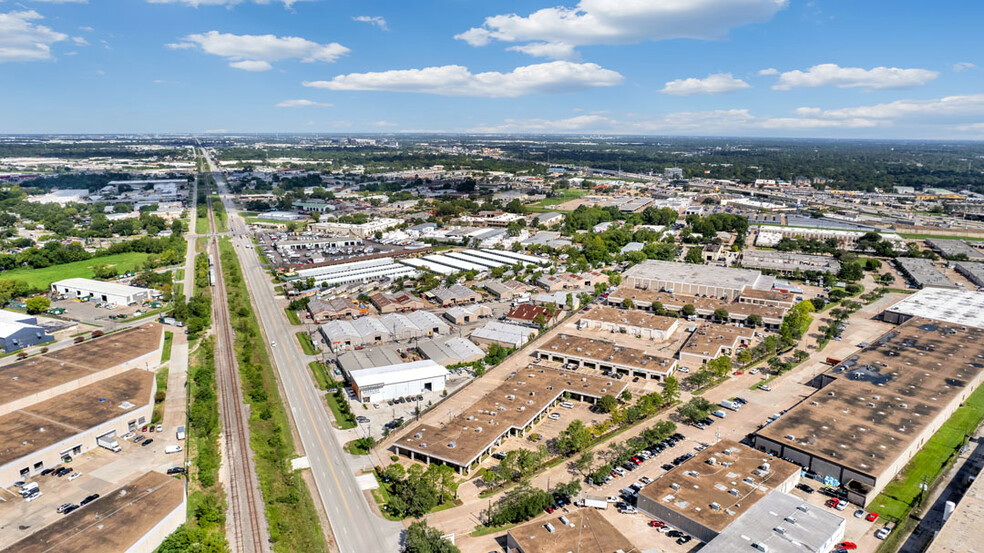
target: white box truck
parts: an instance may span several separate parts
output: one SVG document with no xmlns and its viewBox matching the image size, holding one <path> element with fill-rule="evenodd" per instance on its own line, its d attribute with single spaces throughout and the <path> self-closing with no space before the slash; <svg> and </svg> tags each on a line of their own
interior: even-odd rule
<svg viewBox="0 0 984 553">
<path fill-rule="evenodd" d="M 736 401 L 728 400 L 721 400 L 720 404 L 721 406 L 733 411 L 738 411 L 742 405 Z"/>
<path fill-rule="evenodd" d="M 581 501 L 583 507 L 592 507 L 598 509 L 607 509 L 608 505 L 608 502 L 606 498 L 602 498 L 589 496 L 585 496 Z"/>
<path fill-rule="evenodd" d="M 121 452 L 122 449 L 114 435 L 105 435 L 97 438 L 97 445 L 106 449 L 110 450 L 114 452 Z"/>
</svg>

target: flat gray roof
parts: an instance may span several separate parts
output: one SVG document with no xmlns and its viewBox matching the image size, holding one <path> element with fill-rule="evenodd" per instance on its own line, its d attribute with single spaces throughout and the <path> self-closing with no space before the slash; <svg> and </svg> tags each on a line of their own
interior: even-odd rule
<svg viewBox="0 0 984 553">
<path fill-rule="evenodd" d="M 948 323 L 974 327 L 984 329 L 984 292 L 932 288 L 928 288 L 911 295 L 890 307 L 886 311 L 910 316 L 938 320 Z"/>
<path fill-rule="evenodd" d="M 719 535 L 703 547 L 701 553 L 732 553 L 740 551 L 754 551 L 752 543 L 764 545 L 769 553 L 796 553 L 829 551 L 844 535 L 845 519 L 820 507 L 808 504 L 794 496 L 774 490 L 750 507 L 747 512 L 729 525 Z"/>
<path fill-rule="evenodd" d="M 931 260 L 922 258 L 900 257 L 895 260 L 900 266 L 917 285 L 924 287 L 949 288 L 956 288 L 955 284 L 947 278 L 935 266 Z"/>
<path fill-rule="evenodd" d="M 649 260 L 632 267 L 624 273 L 624 278 L 631 278 L 678 282 L 733 289 L 741 289 L 748 287 L 759 289 L 771 289 L 774 277 L 767 276 L 756 270 L 721 267 L 713 265 L 689 264 L 655 260 Z"/>
<path fill-rule="evenodd" d="M 984 260 L 984 253 L 974 248 L 963 240 L 945 239 L 925 239 L 926 245 L 938 252 L 945 257 L 962 254 L 966 255 L 969 260 L 975 260 L 979 261 Z"/>
</svg>

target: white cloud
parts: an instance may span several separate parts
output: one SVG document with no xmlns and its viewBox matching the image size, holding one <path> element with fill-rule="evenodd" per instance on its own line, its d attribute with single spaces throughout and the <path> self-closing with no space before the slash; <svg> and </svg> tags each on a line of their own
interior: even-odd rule
<svg viewBox="0 0 984 553">
<path fill-rule="evenodd" d="M 232 62 L 228 63 L 230 67 L 252 72 L 261 72 L 270 70 L 274 67 L 269 63 L 265 61 L 251 60 L 244 60 L 242 61 Z"/>
<path fill-rule="evenodd" d="M 960 62 L 953 64 L 952 69 L 955 72 L 959 72 L 972 69 L 976 69 L 979 67 L 973 63 L 969 62 Z"/>
<path fill-rule="evenodd" d="M 347 53 L 349 49 L 337 43 L 321 44 L 298 37 L 278 37 L 274 35 L 239 35 L 210 31 L 206 33 L 186 35 L 181 42 L 166 45 L 173 49 L 201 48 L 204 52 L 226 58 L 232 67 L 249 71 L 264 71 L 272 68 L 271 62 L 289 59 L 297 59 L 303 62 L 333 62 L 339 57 Z"/>
<path fill-rule="evenodd" d="M 507 48 L 507 50 L 520 52 L 535 57 L 542 57 L 550 59 L 565 60 L 576 59 L 579 57 L 573 45 L 560 42 L 533 42 L 527 44 L 512 46 Z"/>
<path fill-rule="evenodd" d="M 372 122 L 371 125 L 377 127 L 396 127 L 399 125 L 396 123 L 385 120 L 377 120 L 379 121 Z"/>
<path fill-rule="evenodd" d="M 78 29 L 85 32 L 93 32 L 94 30 L 94 28 L 90 26 L 79 26 Z"/>
<path fill-rule="evenodd" d="M 569 118 L 556 120 L 542 119 L 506 119 L 502 124 L 494 125 L 484 125 L 471 129 L 470 132 L 487 133 L 530 132 L 553 133 L 561 133 L 602 130 L 607 131 L 615 127 L 618 123 L 613 119 L 592 115 L 582 115 Z"/>
<path fill-rule="evenodd" d="M 915 119 L 926 119 L 937 122 L 943 119 L 962 119 L 968 117 L 984 117 L 984 94 L 974 94 L 922 100 L 907 99 L 874 105 L 826 110 L 810 107 L 799 108 L 796 113 L 804 116 L 821 117 L 827 119 L 845 119 L 860 118 L 886 120 Z"/>
<path fill-rule="evenodd" d="M 224 134 L 228 133 L 228 130 L 223 128 L 219 128 L 221 129 L 209 129 L 202 132 L 205 134 Z"/>
<path fill-rule="evenodd" d="M 390 30 L 385 19 L 380 16 L 356 16 L 352 17 L 353 21 L 367 23 L 376 26 L 382 30 L 386 31 Z"/>
<path fill-rule="evenodd" d="M 169 4 L 182 4 L 197 8 L 200 6 L 226 6 L 231 7 L 250 0 L 146 0 L 150 3 Z M 290 8 L 295 3 L 302 0 L 251 0 L 258 4 L 268 4 L 272 2 L 276 2 L 283 3 L 286 8 Z"/>
<path fill-rule="evenodd" d="M 88 41 L 83 37 L 79 36 L 77 37 L 72 37 L 72 41 L 77 45 L 85 46 L 89 45 Z"/>
<path fill-rule="evenodd" d="M 621 44 L 681 38 L 702 39 L 719 39 L 725 37 L 732 28 L 748 24 L 766 22 L 788 5 L 788 0 L 582 0 L 574 7 L 560 6 L 538 10 L 527 16 L 508 14 L 487 17 L 481 27 L 474 27 L 454 37 L 475 46 L 483 46 L 495 41 L 518 43 L 530 43 L 534 42 L 570 45 L 570 47 L 599 44 Z"/>
<path fill-rule="evenodd" d="M 780 73 L 778 82 L 771 88 L 778 90 L 787 90 L 800 87 L 810 87 L 833 86 L 840 88 L 852 88 L 859 87 L 871 90 L 910 88 L 924 85 L 936 78 L 940 73 L 920 68 L 907 69 L 888 67 L 877 67 L 870 69 L 851 67 L 841 67 L 836 64 L 820 64 L 812 67 L 805 71 L 796 70 Z"/>
<path fill-rule="evenodd" d="M 665 86 L 660 92 L 666 94 L 682 96 L 687 96 L 707 94 L 722 94 L 750 88 L 748 83 L 735 77 L 730 73 L 709 74 L 705 79 L 694 78 L 680 79 L 667 82 Z"/>
<path fill-rule="evenodd" d="M 88 0 L 32 0 L 33 2 L 40 3 L 51 3 L 55 4 L 74 3 L 88 3 Z"/>
<path fill-rule="evenodd" d="M 968 132 L 984 132 L 984 121 L 979 123 L 975 123 L 962 125 L 957 125 L 957 130 Z"/>
<path fill-rule="evenodd" d="M 780 73 L 777 69 L 773 68 L 767 68 L 759 71 L 758 70 L 758 75 L 762 76 L 766 76 L 777 75 Z"/>
<path fill-rule="evenodd" d="M 54 31 L 47 27 L 33 22 L 44 18 L 39 13 L 33 10 L 0 13 L 0 63 L 14 61 L 37 61 L 51 59 L 51 45 L 69 38 L 66 34 Z"/>
<path fill-rule="evenodd" d="M 283 101 L 275 105 L 275 107 L 282 108 L 311 107 L 331 107 L 333 104 L 316 102 L 311 100 L 303 99 L 292 99 Z"/>
<path fill-rule="evenodd" d="M 766 129 L 780 129 L 784 130 L 807 129 L 846 128 L 868 128 L 878 126 L 881 122 L 858 118 L 835 120 L 811 118 L 766 118 L 759 122 L 758 127 Z"/>
<path fill-rule="evenodd" d="M 581 64 L 563 61 L 545 63 L 519 67 L 508 73 L 496 72 L 471 73 L 468 68 L 458 65 L 452 65 L 414 69 L 340 75 L 326 81 L 303 82 L 304 86 L 324 89 L 345 91 L 364 90 L 424 93 L 451 96 L 492 97 L 514 97 L 539 93 L 559 93 L 621 84 L 624 79 L 620 74 L 591 63 Z"/>
</svg>

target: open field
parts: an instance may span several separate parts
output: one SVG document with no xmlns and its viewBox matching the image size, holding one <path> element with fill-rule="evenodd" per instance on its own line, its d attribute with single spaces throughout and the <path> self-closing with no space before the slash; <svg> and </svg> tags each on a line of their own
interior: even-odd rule
<svg viewBox="0 0 984 553">
<path fill-rule="evenodd" d="M 22 268 L 0 272 L 0 278 L 24 281 L 33 288 L 48 289 L 52 282 L 70 278 L 94 278 L 95 274 L 92 267 L 99 265 L 106 265 L 116 267 L 121 273 L 132 271 L 139 268 L 147 258 L 149 254 L 137 252 L 124 253 L 94 258 L 88 260 L 52 266 L 38 269 L 30 268 Z"/>
</svg>

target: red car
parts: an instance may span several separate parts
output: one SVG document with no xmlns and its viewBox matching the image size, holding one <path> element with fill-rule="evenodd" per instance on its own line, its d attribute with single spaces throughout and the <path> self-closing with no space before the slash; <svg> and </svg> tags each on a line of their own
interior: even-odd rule
<svg viewBox="0 0 984 553">
<path fill-rule="evenodd" d="M 744 372 L 742 371 L 737 371 L 733 373 L 735 374 L 733 375 L 739 376 L 744 374 Z"/>
<path fill-rule="evenodd" d="M 547 506 L 546 512 L 547 510 L 548 514 L 553 514 L 555 510 L 556 509 L 552 506 L 548 507 Z"/>
<path fill-rule="evenodd" d="M 667 525 L 663 522 L 658 520 L 652 520 L 648 523 L 650 527 L 658 528 L 666 526 Z"/>
<path fill-rule="evenodd" d="M 843 549 L 852 550 L 857 548 L 857 544 L 853 542 L 852 542 L 844 541 L 846 542 L 839 543 L 836 547 L 840 549 Z"/>
<path fill-rule="evenodd" d="M 642 460 L 637 457 L 632 457 L 631 460 L 633 462 L 637 465 L 641 465 L 642 464 Z"/>
<path fill-rule="evenodd" d="M 875 512 L 871 512 L 866 516 L 866 520 L 870 522 L 873 522 L 877 520 L 879 516 L 879 514 Z"/>
<path fill-rule="evenodd" d="M 830 499 L 825 502 L 825 506 L 827 507 L 834 508 L 838 504 L 838 500 L 836 499 Z"/>
</svg>

